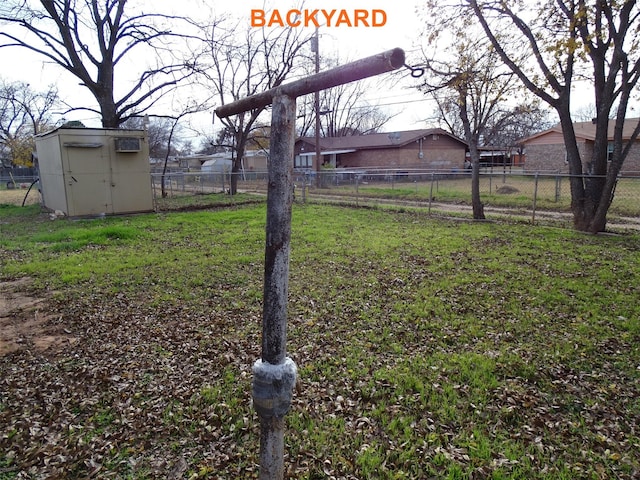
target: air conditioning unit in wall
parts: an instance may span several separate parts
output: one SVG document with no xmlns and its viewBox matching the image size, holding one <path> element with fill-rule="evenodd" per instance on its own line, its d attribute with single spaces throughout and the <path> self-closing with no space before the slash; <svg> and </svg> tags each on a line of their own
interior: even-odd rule
<svg viewBox="0 0 640 480">
<path fill-rule="evenodd" d="M 134 137 L 116 137 L 115 140 L 115 150 L 120 153 L 127 152 L 139 152 L 141 149 L 141 139 Z"/>
</svg>

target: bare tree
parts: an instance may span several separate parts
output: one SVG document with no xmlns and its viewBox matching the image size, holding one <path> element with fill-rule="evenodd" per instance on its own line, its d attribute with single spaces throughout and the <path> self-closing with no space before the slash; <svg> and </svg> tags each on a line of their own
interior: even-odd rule
<svg viewBox="0 0 640 480">
<path fill-rule="evenodd" d="M 373 133 L 377 132 L 395 116 L 384 111 L 376 102 L 366 99 L 376 97 L 370 93 L 380 91 L 381 82 L 390 80 L 372 79 L 367 79 L 360 82 L 345 84 L 319 92 L 320 136 L 327 137 L 335 137 Z M 316 114 L 313 96 L 306 96 L 298 100 L 298 110 L 297 133 L 301 136 L 307 136 L 315 133 L 315 118 Z M 318 60 L 324 70 L 337 67 L 342 61 L 334 54 Z M 311 65 L 306 65 L 306 75 L 312 75 Z"/>
<path fill-rule="evenodd" d="M 581 122 L 587 122 L 593 120 L 597 115 L 595 104 L 591 103 L 583 106 L 578 109 L 573 110 L 572 117 L 574 121 Z"/>
<path fill-rule="evenodd" d="M 419 88 L 436 99 L 440 114 L 445 121 L 449 123 L 453 134 L 459 128 L 468 144 L 472 167 L 472 202 L 474 219 L 485 219 L 479 188 L 480 149 L 494 128 L 499 129 L 513 117 L 515 111 L 526 111 L 530 104 L 518 94 L 523 89 L 516 76 L 507 68 L 502 65 L 500 58 L 490 44 L 479 41 L 469 23 L 463 21 L 450 25 L 447 31 L 438 29 L 438 24 L 446 19 L 439 19 L 441 14 L 432 12 L 427 22 L 427 50 L 425 54 L 426 78 Z M 511 99 L 518 96 L 525 101 L 519 102 L 517 106 L 509 103 Z M 446 36 L 447 46 L 443 46 L 440 41 L 442 36 Z"/>
<path fill-rule="evenodd" d="M 177 148 L 175 144 L 180 142 L 176 138 L 181 129 L 180 122 L 191 115 L 205 111 L 210 107 L 205 103 L 198 103 L 194 101 L 190 101 L 185 104 L 180 105 L 173 108 L 177 113 L 170 115 L 152 115 L 141 117 L 130 118 L 124 125 L 130 128 L 143 128 L 147 130 L 147 134 L 149 141 L 149 146 L 150 156 L 163 159 L 163 168 L 161 178 L 161 194 L 164 199 L 167 195 L 166 188 L 166 176 L 170 155 L 178 153 Z"/>
<path fill-rule="evenodd" d="M 378 106 L 366 100 L 367 93 L 376 90 L 371 87 L 372 83 L 363 81 L 339 86 L 320 92 L 320 119 L 321 130 L 320 135 L 324 137 L 336 137 L 352 135 L 359 135 L 377 132 L 395 116 L 385 112 Z M 313 98 L 309 96 L 302 99 L 298 108 L 298 132 L 302 137 L 315 132 L 315 115 Z"/>
<path fill-rule="evenodd" d="M 557 111 L 562 129 L 571 177 L 572 209 L 576 229 L 597 233 L 605 229 L 607 212 L 611 204 L 618 175 L 631 147 L 640 132 L 640 122 L 629 139 L 623 140 L 622 132 L 630 101 L 640 78 L 640 8 L 635 1 L 546 0 L 542 2 L 505 2 L 501 0 L 465 0 L 448 6 L 438 4 L 438 8 L 447 8 L 451 16 L 460 13 L 460 8 L 472 11 L 482 27 L 484 33 L 504 62 L 530 91 Z M 582 164 L 570 111 L 572 88 L 576 79 L 591 79 L 596 110 L 595 122 L 596 130 L 591 158 L 586 169 Z M 613 153 L 608 157 L 610 117 L 615 117 L 613 132 Z"/>
<path fill-rule="evenodd" d="M 26 82 L 10 82 L 0 81 L 0 141 L 1 155 L 9 159 L 10 163 L 17 165 L 31 165 L 31 153 L 35 150 L 34 135 L 43 132 L 52 125 L 51 114 L 58 100 L 57 90 L 54 86 L 50 86 L 47 91 L 41 92 L 34 91 Z"/>
<path fill-rule="evenodd" d="M 151 115 L 145 118 L 141 117 L 132 117 L 120 125 L 124 128 L 137 129 L 146 129 L 149 146 L 149 154 L 151 158 L 157 159 L 166 158 L 169 141 L 171 135 L 174 139 L 171 143 L 175 144 L 180 130 L 174 126 L 175 121 L 174 117 L 159 117 Z M 176 153 L 175 149 L 168 154 L 170 155 Z"/>
<path fill-rule="evenodd" d="M 220 106 L 260 92 L 279 86 L 299 69 L 305 58 L 305 46 L 311 36 L 302 29 L 291 28 L 283 29 L 249 27 L 245 20 L 228 20 L 210 28 L 208 41 L 212 66 L 204 72 L 207 77 L 207 85 L 213 90 Z M 254 129 L 261 126 L 258 120 L 265 108 L 260 108 L 221 120 L 223 128 L 230 138 L 233 150 L 232 174 L 240 171 L 246 147 Z M 237 175 L 232 175 L 230 194 L 235 194 L 237 190 Z"/>
<path fill-rule="evenodd" d="M 549 111 L 543 108 L 539 101 L 534 98 L 517 105 L 512 108 L 508 108 L 504 110 L 502 115 L 497 118 L 485 129 L 484 142 L 484 146 L 519 147 L 520 142 L 527 137 L 552 127 L 553 123 L 549 117 Z"/>
<path fill-rule="evenodd" d="M 128 118 L 146 112 L 165 93 L 194 74 L 195 60 L 191 54 L 186 54 L 185 41 L 195 38 L 178 30 L 191 24 L 188 18 L 158 13 L 144 13 L 142 4 L 123 0 L 3 0 L 0 10 L 0 22 L 4 24 L 0 34 L 0 47 L 18 47 L 27 49 L 56 64 L 76 77 L 93 95 L 98 105 L 98 110 L 83 106 L 79 108 L 99 113 L 104 127 L 117 127 Z M 145 4 L 145 8 L 157 8 L 157 3 Z M 125 73 L 134 76 L 125 79 Z M 116 72 L 123 76 L 117 80 Z"/>
<path fill-rule="evenodd" d="M 553 123 L 549 117 L 549 112 L 543 108 L 536 99 L 532 99 L 524 104 L 513 106 L 505 105 L 500 111 L 500 115 L 496 115 L 485 127 L 482 136 L 481 146 L 494 146 L 507 149 L 521 148 L 521 141 L 527 137 L 552 127 Z M 464 127 L 458 111 L 458 104 L 455 94 L 445 94 L 441 92 L 434 92 L 433 97 L 437 107 L 427 121 L 443 124 L 443 128 L 459 138 L 465 138 Z"/>
</svg>

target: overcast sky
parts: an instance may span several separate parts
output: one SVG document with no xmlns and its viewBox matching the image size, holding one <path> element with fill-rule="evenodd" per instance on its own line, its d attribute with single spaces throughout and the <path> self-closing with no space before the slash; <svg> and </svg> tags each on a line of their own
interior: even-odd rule
<svg viewBox="0 0 640 480">
<path fill-rule="evenodd" d="M 328 11 L 344 9 L 351 13 L 356 9 L 373 10 L 383 10 L 386 15 L 386 24 L 381 27 L 320 26 L 320 55 L 336 57 L 343 63 L 379 53 L 398 47 L 406 51 L 407 63 L 419 61 L 416 46 L 421 27 L 416 14 L 416 5 L 427 3 L 419 0 L 305 0 L 303 7 L 308 10 L 323 9 Z M 424 96 L 409 86 L 416 84 L 415 80 L 410 80 L 410 71 L 406 70 L 406 80 L 396 85 L 384 85 L 381 90 L 372 91 L 365 100 L 373 104 L 378 104 L 396 116 L 382 129 L 387 131 L 408 130 L 426 127 L 424 119 L 433 109 L 433 105 L 426 101 Z M 246 18 L 249 24 L 252 9 L 263 9 L 264 0 L 241 0 L 236 2 L 213 2 L 216 13 L 231 13 Z M 299 2 L 284 0 L 271 0 L 271 4 L 284 13 Z"/>
<path fill-rule="evenodd" d="M 379 27 L 320 26 L 320 55 L 338 56 L 341 62 L 352 61 L 397 47 L 403 48 L 407 54 L 407 62 L 411 63 L 412 53 L 415 60 L 415 42 L 419 33 L 419 24 L 415 12 L 417 0 L 397 0 L 393 3 L 386 0 L 306 0 L 302 7 L 309 10 L 320 9 L 346 9 L 352 19 L 354 9 L 385 11 L 386 25 Z M 42 57 L 19 48 L 0 49 L 0 62 L 3 66 L 1 76 L 9 80 L 20 80 L 28 82 L 35 88 L 43 88 L 52 83 L 58 85 L 62 97 L 76 107 L 85 104 L 95 105 L 93 98 L 84 87 L 79 85 L 77 79 L 55 65 L 44 62 Z M 408 80 L 399 84 L 374 91 L 365 99 L 374 104 L 379 104 L 397 116 L 383 129 L 387 131 L 421 128 L 426 126 L 423 119 L 432 109 L 420 94 L 407 86 L 415 83 Z M 216 0 L 205 2 L 201 0 L 182 0 L 177 2 L 168 0 L 150 1 L 150 7 L 161 8 L 165 11 L 175 9 L 178 14 L 185 15 L 185 7 L 196 4 L 209 6 L 217 15 L 229 14 L 245 19 L 250 26 L 252 9 L 263 9 L 265 2 L 261 0 Z M 90 112 L 81 111 L 68 114 L 64 118 L 81 120 L 89 126 L 99 126 L 99 118 Z M 299 2 L 287 0 L 270 0 L 270 4 L 284 14 Z M 210 124 L 211 113 L 199 120 Z M 272 8 L 267 10 L 267 18 L 272 13 Z M 408 69 L 405 78 L 410 79 Z M 313 31 L 315 27 L 309 27 L 309 32 Z"/>
</svg>

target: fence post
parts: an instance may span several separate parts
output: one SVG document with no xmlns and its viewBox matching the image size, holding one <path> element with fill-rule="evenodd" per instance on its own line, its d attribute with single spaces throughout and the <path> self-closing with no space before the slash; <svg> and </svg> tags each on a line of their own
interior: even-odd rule
<svg viewBox="0 0 640 480">
<path fill-rule="evenodd" d="M 559 170 L 556 176 L 555 189 L 555 203 L 559 202 L 561 194 L 561 179 L 560 172 Z"/>
<path fill-rule="evenodd" d="M 535 174 L 534 185 L 534 189 L 533 204 L 532 209 L 533 207 L 532 216 L 532 224 L 535 224 L 536 207 L 537 203 L 537 196 L 538 188 L 539 174 L 537 171 Z"/>
<path fill-rule="evenodd" d="M 430 216 L 431 212 L 431 207 L 433 196 L 433 190 L 434 184 L 435 174 L 433 171 L 431 174 L 431 180 L 429 197 L 428 204 L 428 213 Z"/>
<path fill-rule="evenodd" d="M 359 206 L 359 174 L 356 173 L 355 176 L 355 182 L 356 200 L 356 206 Z"/>
<path fill-rule="evenodd" d="M 302 198 L 302 203 L 306 205 L 307 187 L 308 177 L 308 173 L 305 171 L 303 174 L 303 179 Z"/>
</svg>

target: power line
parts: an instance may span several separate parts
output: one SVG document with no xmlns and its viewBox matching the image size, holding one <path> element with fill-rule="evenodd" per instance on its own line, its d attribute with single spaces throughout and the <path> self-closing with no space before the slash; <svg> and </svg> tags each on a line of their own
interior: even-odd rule
<svg viewBox="0 0 640 480">
<path fill-rule="evenodd" d="M 402 101 L 382 103 L 377 104 L 373 105 L 367 105 L 348 107 L 352 109 L 357 109 L 372 108 L 384 106 L 403 105 L 408 105 L 408 104 L 424 102 L 434 100 L 431 98 L 425 98 L 421 99 L 417 99 Z"/>
</svg>

